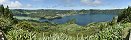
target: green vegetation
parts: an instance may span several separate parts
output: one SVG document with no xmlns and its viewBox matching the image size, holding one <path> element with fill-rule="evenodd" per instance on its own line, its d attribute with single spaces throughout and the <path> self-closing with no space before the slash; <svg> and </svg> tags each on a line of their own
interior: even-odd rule
<svg viewBox="0 0 131 40">
<path fill-rule="evenodd" d="M 17 9 L 13 9 L 11 10 L 13 14 L 13 15 L 18 16 L 30 17 L 35 18 L 33 17 L 42 18 L 52 19 L 55 18 L 60 18 L 64 16 L 74 15 L 78 14 L 82 14 L 95 13 L 102 13 L 106 14 L 104 13 L 110 14 L 111 13 L 118 14 L 122 13 L 120 12 L 124 10 L 123 9 L 119 9 L 105 10 L 98 10 L 94 9 L 86 10 L 85 9 L 79 10 L 57 10 L 53 9 L 55 10 L 51 9 L 43 9 L 35 10 L 31 10 Z"/>
<path fill-rule="evenodd" d="M 35 20 L 37 21 L 41 18 L 36 18 L 28 17 L 18 16 L 14 16 L 12 17 L 20 20 Z"/>
<path fill-rule="evenodd" d="M 129 29 L 130 31 L 131 25 L 130 21 L 126 20 L 128 21 L 124 20 L 127 22 L 122 23 L 124 22 L 120 22 L 124 19 L 129 17 L 128 16 L 130 16 L 131 13 L 130 8 L 131 7 L 129 7 L 123 11 L 123 12 L 121 16 L 116 17 L 111 21 L 113 22 L 105 22 L 91 23 L 85 26 L 80 26 L 76 24 L 75 23 L 75 19 L 73 19 L 64 24 L 58 24 L 47 22 L 42 23 L 38 22 L 27 21 L 23 20 L 15 20 L 17 19 L 13 18 L 12 13 L 8 8 L 9 7 L 5 8 L 4 8 L 2 4 L 0 7 L 0 15 L 1 13 L 0 20 L 0 27 L 2 31 L 4 31 L 5 34 L 8 40 L 123 40 L 127 36 Z M 24 11 L 20 10 L 23 12 L 26 12 Z M 125 15 L 127 15 L 127 16 L 126 18 Z M 122 16 L 123 15 L 124 13 L 124 16 Z M 27 9 L 26 11 L 28 11 Z M 73 11 L 72 13 L 74 13 Z M 32 13 L 31 15 L 33 15 Z"/>
<path fill-rule="evenodd" d="M 128 7 L 128 8 L 124 10 L 121 14 L 120 16 L 119 14 L 118 21 L 119 22 L 131 22 L 131 7 Z"/>
</svg>

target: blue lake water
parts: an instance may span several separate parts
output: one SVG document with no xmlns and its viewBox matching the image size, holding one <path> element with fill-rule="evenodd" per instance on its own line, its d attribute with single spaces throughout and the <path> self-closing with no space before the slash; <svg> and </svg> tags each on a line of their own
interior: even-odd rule
<svg viewBox="0 0 131 40">
<path fill-rule="evenodd" d="M 43 22 L 47 21 L 51 22 L 58 23 L 62 24 L 67 22 L 68 21 L 72 19 L 76 19 L 76 24 L 84 26 L 82 25 L 86 25 L 93 22 L 102 22 L 111 21 L 113 17 L 117 16 L 118 15 L 113 13 L 107 14 L 102 14 L 104 13 L 99 14 L 95 13 L 97 14 L 93 14 L 89 13 L 91 14 L 82 14 L 76 15 L 66 16 L 60 19 L 46 20 L 48 19 L 41 19 L 38 21 Z"/>
</svg>

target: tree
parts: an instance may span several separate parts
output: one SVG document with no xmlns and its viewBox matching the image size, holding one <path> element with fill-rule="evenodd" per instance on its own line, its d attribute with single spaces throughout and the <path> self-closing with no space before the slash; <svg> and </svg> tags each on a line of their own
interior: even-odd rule
<svg viewBox="0 0 131 40">
<path fill-rule="evenodd" d="M 0 13 L 3 14 L 4 12 L 4 6 L 2 5 L 0 5 Z"/>
<path fill-rule="evenodd" d="M 18 22 L 20 23 L 16 24 L 15 28 L 18 29 L 22 29 L 32 31 L 33 27 L 31 24 L 26 21 L 21 21 L 23 22 Z"/>
<path fill-rule="evenodd" d="M 4 17 L 11 19 L 13 19 L 13 16 L 10 10 L 9 9 L 8 5 L 6 9 L 5 7 L 5 11 L 3 15 L 4 15 Z"/>
<path fill-rule="evenodd" d="M 8 28 L 10 28 L 12 24 L 14 24 L 18 21 L 14 20 L 14 19 L 12 14 L 8 6 L 6 7 L 8 8 L 4 8 L 4 6 L 2 4 L 0 7 L 0 14 L 1 12 L 0 17 L 0 30 L 4 30 L 2 31 L 8 30 Z"/>
<path fill-rule="evenodd" d="M 131 7 L 129 7 L 123 11 L 118 17 L 117 23 L 118 22 L 131 22 L 130 17 L 131 19 Z"/>
</svg>

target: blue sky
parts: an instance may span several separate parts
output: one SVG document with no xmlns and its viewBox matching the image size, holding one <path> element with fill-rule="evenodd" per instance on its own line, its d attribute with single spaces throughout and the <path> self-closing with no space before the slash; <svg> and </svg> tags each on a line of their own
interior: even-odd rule
<svg viewBox="0 0 131 40">
<path fill-rule="evenodd" d="M 4 4 L 2 5 L 7 6 L 7 4 L 10 8 L 15 9 L 13 8 L 18 9 L 16 8 L 21 9 L 19 8 L 24 9 L 112 9 L 125 8 L 129 6 L 131 6 L 131 0 L 0 0 L 0 4 Z"/>
</svg>

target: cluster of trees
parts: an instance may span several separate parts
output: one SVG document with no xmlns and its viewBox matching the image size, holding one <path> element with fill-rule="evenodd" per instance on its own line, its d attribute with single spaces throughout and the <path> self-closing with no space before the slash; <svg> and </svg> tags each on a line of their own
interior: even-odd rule
<svg viewBox="0 0 131 40">
<path fill-rule="evenodd" d="M 17 20 L 15 18 L 13 18 L 13 15 L 8 6 L 7 7 L 5 7 L 3 5 L 0 5 L 0 30 L 2 30 L 4 32 L 4 35 L 6 35 L 7 39 L 9 39 L 9 40 L 26 40 L 27 38 L 26 37 L 31 37 L 26 35 L 29 35 L 29 33 L 32 31 L 33 28 L 31 24 L 25 21 L 22 20 Z M 16 38 L 19 38 L 19 39 L 15 39 L 15 37 L 14 36 L 16 36 Z M 18 32 L 20 30 L 21 32 Z M 17 33 L 14 32 L 17 31 Z M 26 29 L 26 32 L 25 32 Z M 14 31 L 14 30 L 16 30 Z M 28 32 L 28 33 L 27 33 Z M 25 36 L 26 36 L 26 37 Z"/>
<path fill-rule="evenodd" d="M 4 30 L 2 31 L 9 30 L 6 28 L 10 28 L 10 27 L 14 29 L 20 29 L 27 30 L 31 31 L 33 29 L 31 25 L 31 24 L 24 20 L 18 20 L 14 18 L 13 19 L 13 15 L 8 6 L 6 8 L 2 5 L 0 5 L 0 30 Z"/>
<path fill-rule="evenodd" d="M 15 24 L 13 17 L 13 16 L 8 6 L 6 8 L 2 5 L 0 5 L 0 29 L 6 31 L 4 30 L 8 30 L 6 29 L 10 27 L 9 26 L 13 24 L 14 22 Z"/>
<path fill-rule="evenodd" d="M 5 9 L 3 5 L 0 5 L 0 11 L 1 17 L 12 19 L 13 19 L 13 14 L 12 16 L 11 10 L 10 12 L 8 5 Z"/>
<path fill-rule="evenodd" d="M 120 22 L 131 22 L 131 7 L 130 6 L 126 9 L 124 9 L 124 10 L 118 17 L 117 21 Z"/>
</svg>

